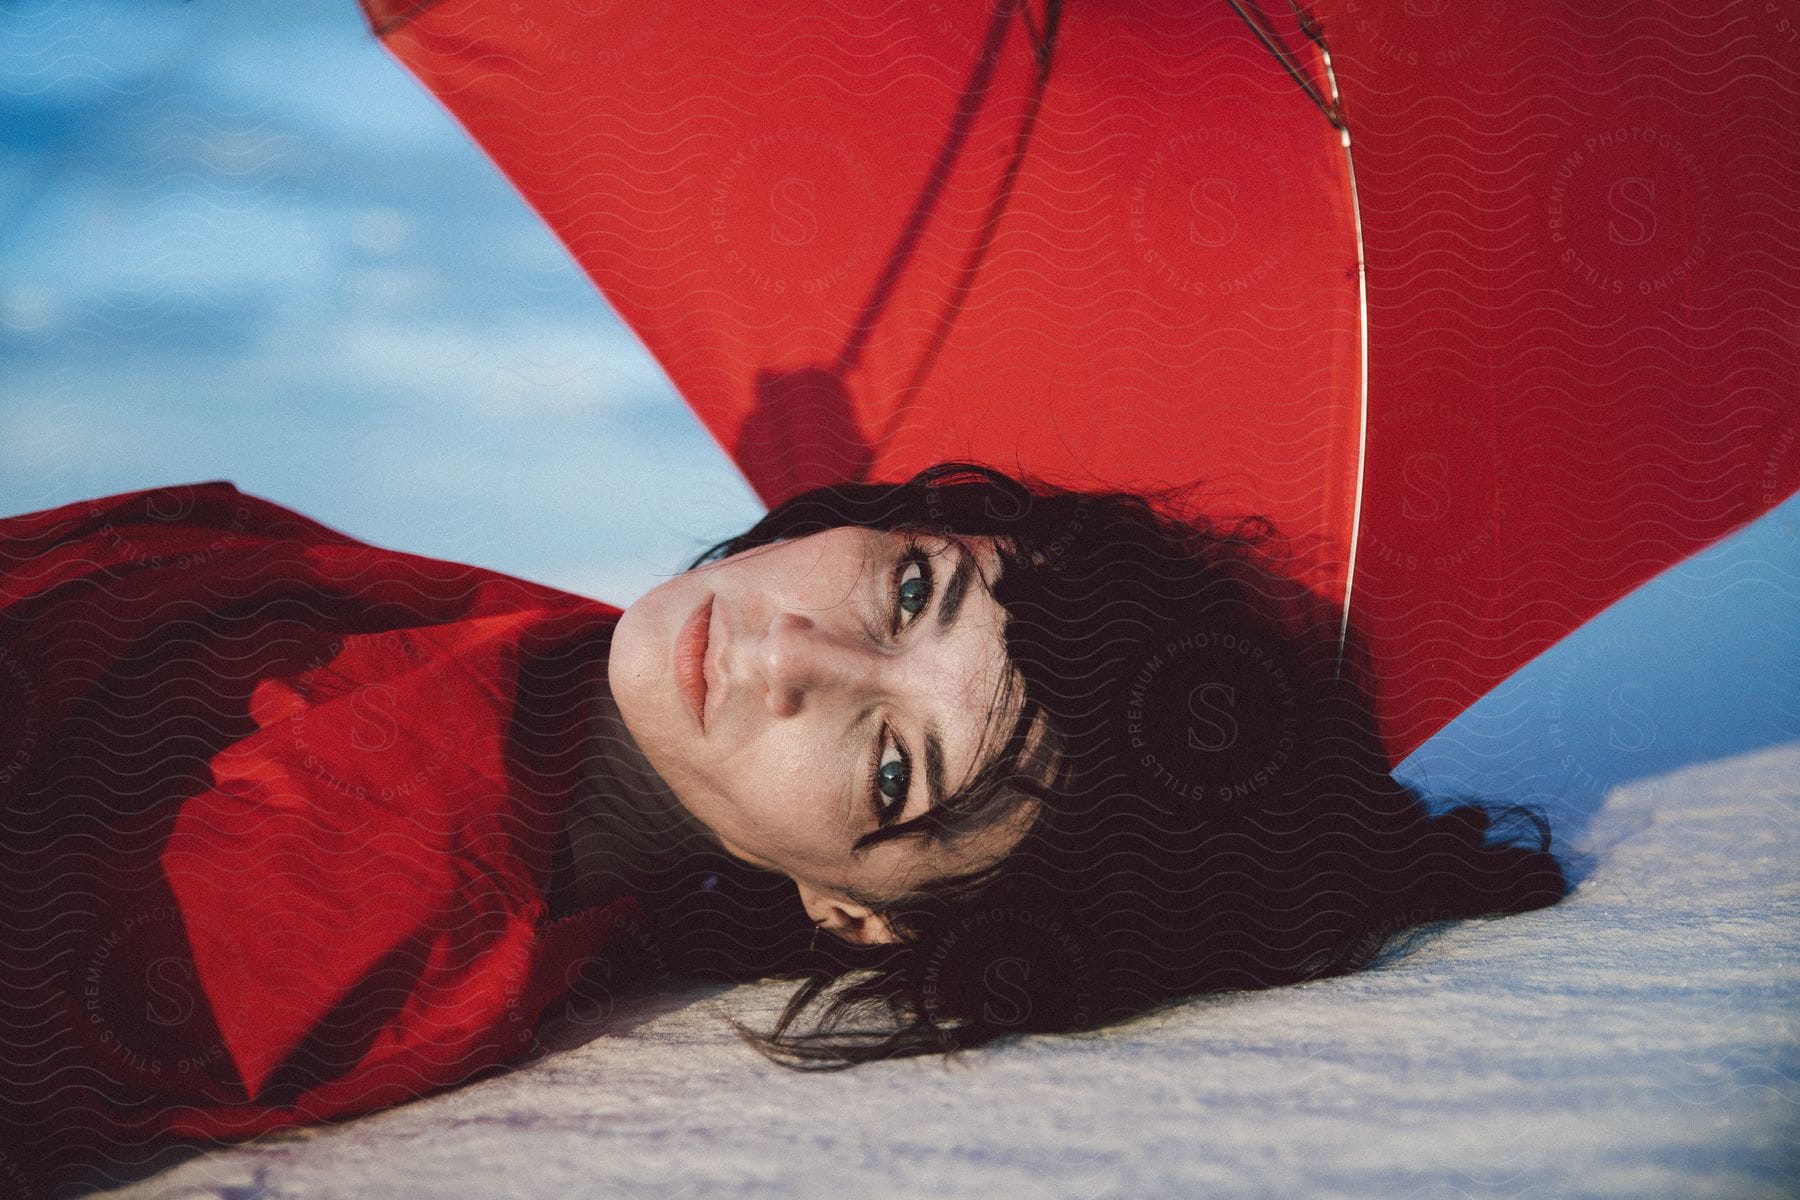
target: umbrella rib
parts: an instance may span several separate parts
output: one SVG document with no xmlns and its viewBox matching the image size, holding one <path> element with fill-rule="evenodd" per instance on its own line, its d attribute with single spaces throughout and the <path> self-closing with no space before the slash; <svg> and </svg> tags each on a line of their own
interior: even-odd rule
<svg viewBox="0 0 1800 1200">
<path fill-rule="evenodd" d="M 1366 257 L 1350 130 L 1345 123 L 1335 122 L 1338 128 L 1345 159 L 1356 254 L 1359 319 L 1358 408 L 1357 457 L 1351 528 L 1347 556 L 1337 654 L 1333 675 L 1341 675 L 1348 634 L 1359 548 L 1367 457 L 1369 378 L 1369 331 Z M 1331 110 L 1341 113 L 1341 101 L 1329 50 L 1322 35 L 1314 26 L 1306 30 L 1319 48 L 1331 96 Z"/>
<path fill-rule="evenodd" d="M 840 378 L 857 364 L 865 344 L 918 245 L 947 184 L 969 132 L 991 86 L 1011 13 L 1003 6 L 990 23 L 986 44 L 959 102 L 933 171 L 918 197 L 876 283 L 856 319 L 831 371 Z"/>
<path fill-rule="evenodd" d="M 1060 17 L 1061 0 L 1052 0 L 1047 9 L 1046 30 L 1042 39 L 1035 38 L 1039 68 L 1028 107 L 1016 132 L 1013 152 L 1005 172 L 997 183 L 979 234 L 972 244 L 959 277 L 939 317 L 938 323 L 884 427 L 883 442 L 892 439 L 912 402 L 927 380 L 973 287 L 977 275 L 993 243 L 995 234 L 1015 187 L 1039 117 L 1050 74 L 1051 58 Z"/>
<path fill-rule="evenodd" d="M 1345 127 L 1335 83 L 1331 84 L 1332 95 L 1329 102 L 1305 76 L 1293 58 L 1247 10 L 1239 0 L 1227 0 L 1233 9 L 1333 126 L 1341 130 Z M 1323 38 L 1313 21 L 1290 0 L 1290 5 L 1299 19 L 1303 33 L 1323 48 Z"/>
</svg>

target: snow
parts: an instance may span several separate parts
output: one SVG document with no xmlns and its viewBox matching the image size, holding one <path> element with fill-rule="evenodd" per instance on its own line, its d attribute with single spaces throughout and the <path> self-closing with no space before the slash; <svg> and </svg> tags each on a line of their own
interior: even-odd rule
<svg viewBox="0 0 1800 1200">
<path fill-rule="evenodd" d="M 916 1059 L 806 1077 L 770 1065 L 735 1039 L 721 1013 L 766 1024 L 791 985 L 772 983 L 638 995 L 598 1021 L 568 1013 L 544 1025 L 538 1056 L 513 1071 L 375 1115 L 200 1152 L 180 1147 L 102 1195 L 162 1200 L 192 1196 L 340 1198 L 380 1196 L 704 1198 L 921 1197 L 1377 1197 L 1410 1200 L 1492 1197 L 1789 1197 L 1800 1193 L 1800 1059 L 1796 1006 L 1800 976 L 1800 741 L 1631 783 L 1610 792 L 1576 846 L 1591 855 L 1575 895 L 1554 910 L 1454 926 L 1389 968 L 1283 990 L 1198 1001 L 1093 1036 L 1021 1039 L 953 1063 Z"/>
</svg>

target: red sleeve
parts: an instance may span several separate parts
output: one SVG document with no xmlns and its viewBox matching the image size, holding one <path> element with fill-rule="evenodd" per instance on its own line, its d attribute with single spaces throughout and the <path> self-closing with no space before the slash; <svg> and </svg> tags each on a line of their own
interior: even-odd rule
<svg viewBox="0 0 1800 1200">
<path fill-rule="evenodd" d="M 631 901 L 550 929 L 541 892 L 563 796 L 513 744 L 520 664 L 596 636 L 616 620 L 617 609 L 473 567 L 378 550 L 222 482 L 131 493 L 0 521 L 0 910 L 6 913 L 0 980 L 22 1018 L 0 1047 L 10 1091 L 1 1107 L 11 1145 L 57 1137 L 234 1136 L 395 1104 L 516 1056 L 578 962 L 634 911 Z"/>
</svg>

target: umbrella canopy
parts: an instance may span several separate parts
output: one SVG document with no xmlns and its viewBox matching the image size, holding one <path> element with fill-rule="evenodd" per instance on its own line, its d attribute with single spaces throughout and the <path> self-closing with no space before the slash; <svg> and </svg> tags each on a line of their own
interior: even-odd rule
<svg viewBox="0 0 1800 1200">
<path fill-rule="evenodd" d="M 474 135 L 637 333 L 766 502 L 836 479 L 897 478 L 944 458 L 972 458 L 1072 486 L 1145 488 L 1200 481 L 1208 509 L 1271 515 L 1302 551 L 1306 578 L 1368 632 L 1385 741 L 1395 761 L 1533 655 L 1650 575 L 1752 518 L 1800 486 L 1793 333 L 1800 310 L 1791 158 L 1781 154 L 1778 98 L 1800 85 L 1774 17 L 1745 2 L 1737 20 L 1685 19 L 1666 10 L 1589 18 L 1545 0 L 1499 0 L 1478 10 L 1426 0 L 1320 3 L 1316 22 L 1289 5 L 1024 2 L 896 5 L 870 0 L 718 6 L 693 0 L 364 0 L 382 41 Z"/>
</svg>

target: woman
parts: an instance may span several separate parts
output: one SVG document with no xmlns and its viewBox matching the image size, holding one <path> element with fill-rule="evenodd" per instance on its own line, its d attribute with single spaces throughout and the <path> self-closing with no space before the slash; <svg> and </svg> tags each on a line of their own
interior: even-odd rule
<svg viewBox="0 0 1800 1200">
<path fill-rule="evenodd" d="M 1384 771 L 1357 665 L 1325 605 L 1298 583 L 1265 522 L 1219 527 L 1182 511 L 1182 497 L 1070 493 L 966 464 L 942 464 L 901 485 L 847 484 L 802 494 L 623 611 L 493 573 L 370 548 L 221 483 L 134 494 L 0 522 L 0 723 L 7 927 L 0 968 L 19 1017 L 7 1048 L 9 1145 L 64 1137 L 236 1136 L 390 1105 L 519 1056 L 540 1016 L 563 997 L 660 972 L 807 977 L 773 1031 L 744 1033 L 777 1060 L 814 1067 L 975 1045 L 1012 1031 L 1090 1029 L 1191 993 L 1316 979 L 1367 963 L 1399 930 L 1428 921 L 1553 904 L 1567 890 L 1542 819 L 1525 813 L 1527 844 L 1488 838 L 1488 812 L 1471 804 L 1434 818 Z"/>
<path fill-rule="evenodd" d="M 1553 905 L 1568 889 L 1541 814 L 1463 804 L 1435 817 L 1387 772 L 1355 643 L 1342 644 L 1336 609 L 1293 580 L 1296 564 L 1266 521 L 1224 527 L 1195 516 L 1180 491 L 1154 497 L 1070 492 L 954 462 L 928 470 L 903 486 L 852 484 L 820 489 L 785 504 L 626 612 L 615 648 L 664 604 L 677 616 L 711 590 L 766 631 L 750 675 L 772 714 L 802 711 L 816 695 L 849 706 L 881 691 L 885 673 L 925 672 L 923 716 L 901 707 L 893 737 L 883 734 L 870 817 L 850 812 L 841 836 L 872 858 L 891 841 L 924 842 L 917 858 L 871 872 L 851 862 L 836 889 L 788 861 L 763 862 L 793 877 L 812 920 L 849 942 L 879 945 L 814 967 L 770 1035 L 745 1034 L 780 1062 L 819 1067 L 976 1045 L 1008 1032 L 1093 1028 L 1197 992 L 1278 985 L 1348 971 L 1371 961 L 1402 930 L 1432 921 Z M 823 579 L 812 597 L 803 614 L 783 608 L 774 569 L 741 599 L 723 578 L 710 588 L 703 573 L 769 551 L 797 555 L 856 530 L 869 549 L 863 602 L 848 578 Z M 1005 671 L 930 674 L 967 617 L 940 631 L 932 614 L 969 612 L 959 573 L 982 581 L 977 620 L 1003 641 Z M 934 707 L 982 712 L 981 750 L 964 756 L 954 748 L 975 734 L 944 737 L 946 786 L 917 789 L 917 760 Z M 698 815 L 778 832 L 786 801 L 735 778 L 737 796 L 692 804 Z M 855 608 L 887 587 L 914 646 L 858 652 Z M 681 725 L 643 720 L 646 755 L 681 757 L 694 743 L 654 735 Z M 668 954 L 724 956 L 697 920 L 689 942 L 670 938 Z M 629 720 L 638 703 L 616 650 L 612 688 Z M 746 746 L 716 713 L 726 743 L 713 765 Z M 725 659 L 736 682 L 735 629 L 728 622 Z M 745 973 L 768 973 L 770 958 L 761 946 Z"/>
</svg>

